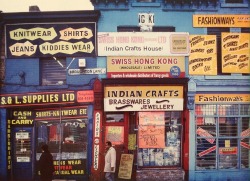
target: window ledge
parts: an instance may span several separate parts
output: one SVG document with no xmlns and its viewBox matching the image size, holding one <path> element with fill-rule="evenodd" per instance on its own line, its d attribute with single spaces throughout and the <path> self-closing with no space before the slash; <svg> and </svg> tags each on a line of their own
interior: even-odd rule
<svg viewBox="0 0 250 181">
<path fill-rule="evenodd" d="M 248 4 L 244 3 L 221 3 L 221 8 L 248 8 Z"/>
<path fill-rule="evenodd" d="M 130 6 L 135 7 L 159 7 L 162 5 L 159 3 L 143 3 L 135 2 L 137 3 L 132 3 L 132 5 Z"/>
</svg>

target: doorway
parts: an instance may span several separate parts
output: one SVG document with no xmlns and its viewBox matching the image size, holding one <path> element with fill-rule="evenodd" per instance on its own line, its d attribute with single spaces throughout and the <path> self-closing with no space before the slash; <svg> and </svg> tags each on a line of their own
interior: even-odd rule
<svg viewBox="0 0 250 181">
<path fill-rule="evenodd" d="M 121 156 L 122 154 L 126 154 L 128 151 L 128 137 L 125 135 L 128 135 L 128 112 L 110 112 L 105 114 L 105 117 L 103 127 L 103 153 L 105 152 L 105 145 L 106 141 L 110 141 L 112 144 L 116 151 L 116 169 L 115 176 L 118 181 L 118 174 Z M 104 160 L 105 154 L 103 154 L 103 155 L 102 169 L 104 166 Z M 104 175 L 103 173 L 103 177 L 104 179 Z"/>
</svg>

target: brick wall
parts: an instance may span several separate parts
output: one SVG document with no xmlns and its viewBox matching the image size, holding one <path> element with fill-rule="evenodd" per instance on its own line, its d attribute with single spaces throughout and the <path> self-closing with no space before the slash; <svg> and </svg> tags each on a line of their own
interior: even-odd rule
<svg viewBox="0 0 250 181">
<path fill-rule="evenodd" d="M 139 181 L 165 181 L 163 180 L 172 181 L 183 181 L 184 179 L 184 170 L 179 169 L 177 170 L 154 170 L 150 169 L 152 170 L 137 170 L 136 173 L 136 180 Z"/>
</svg>

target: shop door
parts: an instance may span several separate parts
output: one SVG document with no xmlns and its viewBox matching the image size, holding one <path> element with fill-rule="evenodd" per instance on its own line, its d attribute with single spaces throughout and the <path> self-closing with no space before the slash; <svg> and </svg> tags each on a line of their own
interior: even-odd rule
<svg viewBox="0 0 250 181">
<path fill-rule="evenodd" d="M 17 181 L 31 181 L 32 179 L 32 175 L 33 171 L 32 166 L 33 161 L 32 158 L 33 158 L 32 153 L 33 148 L 32 147 L 32 137 L 33 139 L 32 132 L 33 134 L 32 128 L 22 127 L 16 127 L 11 131 L 12 133 L 12 141 L 13 145 L 12 150 L 12 172 L 13 170 L 12 176 L 12 180 Z"/>
<path fill-rule="evenodd" d="M 128 136 L 125 135 L 128 135 L 128 114 L 126 113 L 106 113 L 106 118 L 104 121 L 104 135 L 103 150 L 105 150 L 105 145 L 106 141 L 110 141 L 115 149 L 116 151 L 116 171 L 115 176 L 117 180 L 120 161 L 121 155 L 127 153 L 128 149 Z M 103 168 L 104 166 L 104 161 L 103 163 Z"/>
</svg>

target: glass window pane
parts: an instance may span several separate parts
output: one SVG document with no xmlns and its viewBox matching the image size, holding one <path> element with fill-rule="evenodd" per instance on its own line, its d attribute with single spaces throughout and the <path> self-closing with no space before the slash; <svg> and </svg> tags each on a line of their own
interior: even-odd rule
<svg viewBox="0 0 250 181">
<path fill-rule="evenodd" d="M 250 115 L 250 105 L 241 105 L 240 110 L 240 114 L 243 115 Z"/>
<path fill-rule="evenodd" d="M 106 122 L 123 122 L 124 120 L 124 114 L 122 113 L 107 113 L 106 116 Z"/>
<path fill-rule="evenodd" d="M 208 142 L 208 139 L 202 138 L 198 138 L 197 141 L 197 147 L 196 156 L 197 154 L 196 161 L 196 168 L 197 170 L 212 169 L 216 169 L 216 147 L 214 141 L 212 141 Z"/>
<path fill-rule="evenodd" d="M 250 138 L 246 138 L 242 140 L 241 143 L 241 168 L 250 168 L 250 163 L 249 165 L 250 161 Z"/>
<path fill-rule="evenodd" d="M 231 139 L 227 138 L 225 139 L 219 139 L 219 168 L 221 169 L 236 168 L 238 167 L 237 162 L 238 164 L 238 148 L 237 139 Z"/>
<path fill-rule="evenodd" d="M 226 136 L 237 136 L 238 131 L 238 127 L 237 122 L 238 118 L 234 117 L 227 117 L 225 121 L 225 124 L 221 119 L 220 117 L 219 122 L 219 136 L 223 137 Z"/>
<path fill-rule="evenodd" d="M 139 146 L 137 157 L 138 166 L 143 167 L 157 167 L 176 166 L 180 166 L 181 160 L 181 137 L 182 125 L 180 125 L 181 121 L 181 112 L 174 111 L 176 112 L 140 112 L 139 115 L 138 136 Z"/>
</svg>

